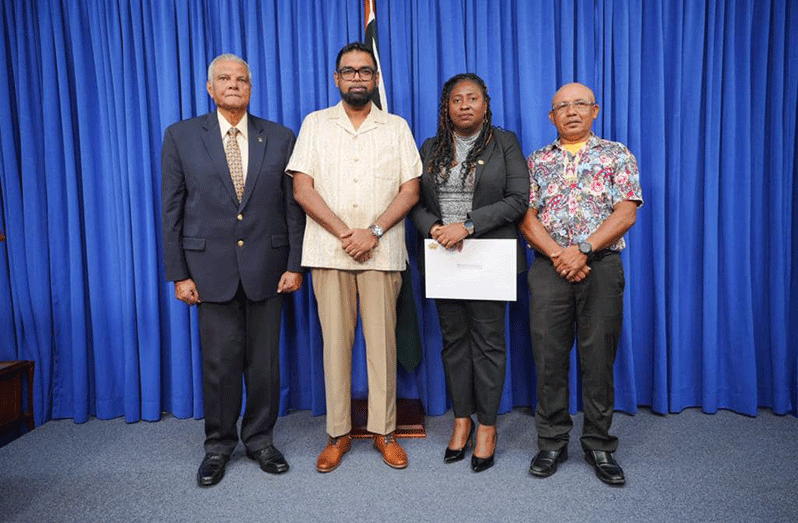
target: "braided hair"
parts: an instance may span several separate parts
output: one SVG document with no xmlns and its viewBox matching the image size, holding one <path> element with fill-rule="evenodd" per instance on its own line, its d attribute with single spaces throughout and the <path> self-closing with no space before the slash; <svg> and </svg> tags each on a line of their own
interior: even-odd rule
<svg viewBox="0 0 798 523">
<path fill-rule="evenodd" d="M 492 113 L 490 107 L 490 99 L 485 82 L 478 75 L 471 73 L 462 73 L 452 77 L 444 84 L 440 99 L 437 131 L 433 145 L 429 170 L 430 173 L 437 173 L 436 184 L 439 186 L 448 180 L 453 165 L 455 161 L 454 142 L 454 129 L 449 113 L 449 99 L 452 89 L 461 81 L 472 81 L 479 87 L 486 102 L 487 108 L 480 133 L 462 165 L 461 172 L 461 180 L 464 185 L 478 158 L 484 150 L 492 135 Z"/>
</svg>

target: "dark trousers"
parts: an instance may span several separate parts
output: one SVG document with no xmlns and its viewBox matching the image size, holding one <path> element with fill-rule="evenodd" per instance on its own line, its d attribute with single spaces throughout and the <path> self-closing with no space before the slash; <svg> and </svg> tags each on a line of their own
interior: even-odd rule
<svg viewBox="0 0 798 523">
<path fill-rule="evenodd" d="M 572 422 L 568 409 L 569 403 L 568 374 L 571 348 L 576 336 L 578 361 L 581 369 L 584 422 L 581 444 L 584 450 L 616 451 L 618 445 L 617 438 L 609 434 L 614 408 L 614 385 L 613 366 L 621 331 L 624 281 L 623 270 L 619 254 L 610 254 L 599 260 L 590 262 L 591 272 L 582 282 L 570 284 L 558 274 L 549 259 L 537 256 L 528 274 L 530 293 L 530 325 L 537 379 L 537 397 L 536 420 L 539 449 L 544 450 L 557 450 L 567 445 Z"/>
<path fill-rule="evenodd" d="M 278 415 L 280 390 L 279 345 L 283 296 L 279 295 L 266 300 L 255 302 L 248 300 L 241 285 L 231 301 L 222 303 L 202 302 L 198 305 L 200 335 L 202 347 L 203 391 L 205 415 L 205 451 L 230 455 L 238 442 L 236 426 L 242 403 L 242 376 L 246 387 L 247 401 L 241 425 L 241 439 L 247 449 L 253 452 L 272 444 L 272 431 Z"/>
<path fill-rule="evenodd" d="M 436 304 L 443 338 L 442 357 L 448 389 L 451 397 L 455 417 L 466 417 L 476 412 L 479 423 L 483 425 L 495 425 L 505 377 L 506 350 L 505 343 L 505 321 L 506 301 L 485 301 L 437 299 Z"/>
</svg>

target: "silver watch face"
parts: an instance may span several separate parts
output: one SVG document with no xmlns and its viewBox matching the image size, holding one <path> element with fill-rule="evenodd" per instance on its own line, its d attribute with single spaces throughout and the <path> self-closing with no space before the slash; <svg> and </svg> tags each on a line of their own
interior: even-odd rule
<svg viewBox="0 0 798 523">
<path fill-rule="evenodd" d="M 586 255 L 590 254 L 592 251 L 592 247 L 589 243 L 585 242 L 581 242 L 578 247 L 579 247 L 580 252 Z"/>
</svg>

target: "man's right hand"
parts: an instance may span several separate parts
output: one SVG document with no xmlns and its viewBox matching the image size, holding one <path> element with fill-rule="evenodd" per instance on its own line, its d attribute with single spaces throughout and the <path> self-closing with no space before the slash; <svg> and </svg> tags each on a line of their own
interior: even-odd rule
<svg viewBox="0 0 798 523">
<path fill-rule="evenodd" d="M 585 279 L 591 270 L 587 263 L 587 257 L 579 251 L 577 246 L 570 246 L 562 250 L 552 254 L 550 258 L 551 259 L 555 269 L 561 277 L 572 283 L 576 283 Z"/>
<path fill-rule="evenodd" d="M 379 242 L 378 240 L 369 229 L 347 229 L 340 237 L 341 245 L 345 252 L 355 260 L 360 263 L 364 262 L 371 258 L 373 249 L 377 247 Z"/>
<path fill-rule="evenodd" d="M 200 302 L 196 285 L 192 278 L 178 281 L 175 282 L 175 297 L 190 306 Z"/>
</svg>

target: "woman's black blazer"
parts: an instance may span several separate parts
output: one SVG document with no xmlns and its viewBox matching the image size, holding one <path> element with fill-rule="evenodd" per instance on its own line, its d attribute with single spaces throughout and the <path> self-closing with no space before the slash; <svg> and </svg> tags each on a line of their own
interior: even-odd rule
<svg viewBox="0 0 798 523">
<path fill-rule="evenodd" d="M 473 238 L 506 239 L 518 239 L 517 225 L 528 207 L 530 186 L 528 169 L 517 138 L 513 132 L 493 127 L 492 136 L 476 163 L 472 209 L 468 214 L 474 225 Z M 409 213 L 410 219 L 425 238 L 430 238 L 429 231 L 434 224 L 441 222 L 441 212 L 435 184 L 436 173 L 430 173 L 430 156 L 434 142 L 434 137 L 426 140 L 420 150 L 423 166 L 419 201 Z M 518 273 L 526 269 L 525 256 L 520 243 L 518 243 Z"/>
</svg>

